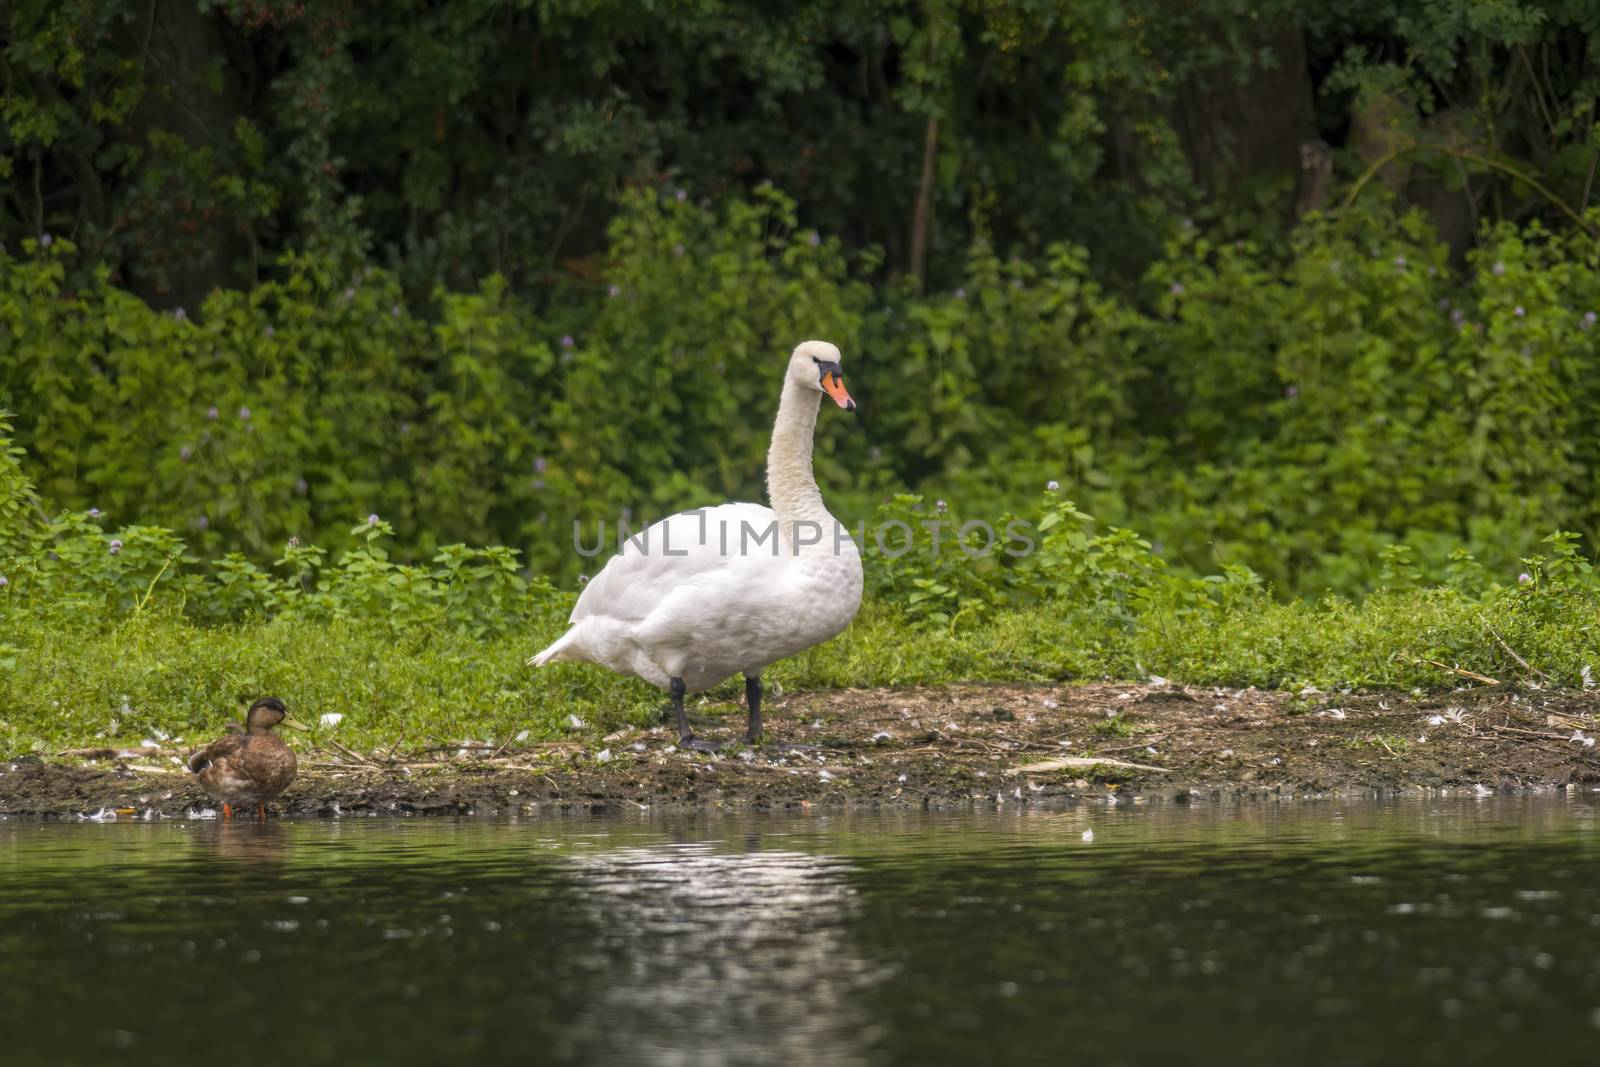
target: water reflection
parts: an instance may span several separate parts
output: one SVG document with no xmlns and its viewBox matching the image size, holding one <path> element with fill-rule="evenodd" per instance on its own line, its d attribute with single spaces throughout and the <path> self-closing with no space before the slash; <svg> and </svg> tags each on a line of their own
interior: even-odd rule
<svg viewBox="0 0 1600 1067">
<path fill-rule="evenodd" d="M 1587 1062 L 1600 1028 L 1600 808 L 1589 797 L 1141 809 L 1137 806 L 981 816 L 706 817 L 691 819 L 364 820 L 82 825 L 0 824 L 0 1026 L 9 1063 L 160 1064 L 222 1048 L 238 1063 L 885 1063 L 1055 1062 L 1067 1057 L 1100 1065 L 1226 1062 L 1246 1066 L 1478 1062 L 1523 1054 L 1534 1040 L 1545 1058 Z"/>
<path fill-rule="evenodd" d="M 294 856 L 295 833 L 281 821 L 233 821 L 200 823 L 191 831 L 188 839 L 193 849 L 219 859 L 264 866 L 281 865 Z"/>
<path fill-rule="evenodd" d="M 601 936 L 595 948 L 610 964 L 593 991 L 597 997 L 569 1037 L 605 1061 L 677 1064 L 802 1062 L 863 1063 L 876 1037 L 863 994 L 890 970 L 865 960 L 848 935 L 860 909 L 857 894 L 849 883 L 850 866 L 827 857 L 763 846 L 758 835 L 733 852 L 719 843 L 697 842 L 620 849 L 576 858 L 587 913 Z"/>
</svg>

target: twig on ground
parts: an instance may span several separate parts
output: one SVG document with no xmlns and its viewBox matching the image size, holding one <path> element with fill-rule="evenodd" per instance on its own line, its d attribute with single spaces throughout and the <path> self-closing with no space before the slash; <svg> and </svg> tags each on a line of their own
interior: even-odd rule
<svg viewBox="0 0 1600 1067">
<path fill-rule="evenodd" d="M 1102 754 L 1126 752 L 1153 746 L 1164 741 L 1171 736 L 1171 731 L 1132 743 L 1098 750 Z"/>
<path fill-rule="evenodd" d="M 1171 773 L 1169 769 L 1119 760 L 1096 757 L 1059 757 L 1054 759 L 1031 764 L 1025 764 L 1005 769 L 1006 774 L 1031 773 L 1041 773 L 1049 771 L 1067 769 L 1088 769 L 1099 766 L 1146 771 L 1158 773 Z"/>
<path fill-rule="evenodd" d="M 61 750 L 57 754 L 57 758 L 78 758 L 91 760 L 125 758 L 135 755 L 138 750 L 131 748 L 117 748 L 102 746 Z"/>
<path fill-rule="evenodd" d="M 1571 741 L 1571 736 L 1515 727 L 1490 724 L 1489 728 L 1498 732 L 1543 739 L 1562 741 Z"/>
<path fill-rule="evenodd" d="M 386 762 L 391 763 L 395 762 L 397 752 L 406 735 L 406 730 L 403 728 L 400 734 L 388 747 L 383 758 Z"/>
<path fill-rule="evenodd" d="M 1502 685 L 1501 681 L 1486 675 L 1458 667 L 1448 665 L 1438 661 L 1424 657 L 1416 657 L 1415 662 L 1424 663 L 1453 674 L 1490 685 Z"/>
<path fill-rule="evenodd" d="M 1546 717 L 1546 724 L 1577 730 L 1592 729 L 1597 724 L 1592 720 L 1581 720 L 1549 712 Z"/>
<path fill-rule="evenodd" d="M 1539 676 L 1547 681 L 1552 680 L 1550 675 L 1532 666 L 1507 643 L 1492 627 L 1485 624 L 1488 631 L 1501 648 L 1511 656 L 1523 669 Z"/>
<path fill-rule="evenodd" d="M 989 733 L 989 737 L 1011 745 L 1028 748 L 1036 748 L 1048 751 L 1054 750 L 1054 746 L 1046 744 L 1042 742 L 1026 740 L 999 733 Z"/>
<path fill-rule="evenodd" d="M 336 749 L 341 753 L 356 761 L 359 765 L 368 766 L 376 766 L 376 762 L 369 758 L 358 753 L 339 742 L 330 738 L 327 743 Z"/>
</svg>

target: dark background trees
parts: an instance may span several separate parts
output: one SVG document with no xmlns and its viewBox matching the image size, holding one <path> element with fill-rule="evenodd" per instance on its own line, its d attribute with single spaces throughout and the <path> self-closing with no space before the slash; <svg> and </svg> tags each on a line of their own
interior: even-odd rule
<svg viewBox="0 0 1600 1067">
<path fill-rule="evenodd" d="M 1294 0 L 1043 2 L 608 3 L 603 0 L 485 0 L 295 3 L 272 0 L 12 0 L 0 20 L 4 105 L 0 111 L 1 239 L 66 235 L 120 284 L 160 306 L 197 305 L 213 285 L 254 285 L 288 249 L 395 268 L 410 291 L 467 286 L 494 270 L 535 299 L 547 299 L 561 276 L 592 274 L 620 189 L 669 179 L 697 198 L 719 198 L 770 181 L 797 199 L 800 219 L 859 248 L 883 249 L 882 274 L 910 273 L 949 283 L 978 232 L 1008 253 L 1034 255 L 1063 238 L 1087 247 L 1100 275 L 1131 278 L 1158 253 L 1168 218 L 1176 211 L 1270 240 L 1295 212 L 1320 205 L 1385 157 L 1376 178 L 1430 215 L 1459 252 L 1483 219 L 1561 218 L 1593 197 L 1598 9 L 1580 0 L 1546 3 L 1377 0 L 1332 5 Z"/>
</svg>

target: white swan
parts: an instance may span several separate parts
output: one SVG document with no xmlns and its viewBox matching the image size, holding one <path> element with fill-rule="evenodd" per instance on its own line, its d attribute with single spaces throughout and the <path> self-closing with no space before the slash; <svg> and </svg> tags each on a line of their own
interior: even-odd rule
<svg viewBox="0 0 1600 1067">
<path fill-rule="evenodd" d="M 588 661 L 638 677 L 670 692 L 682 746 L 715 749 L 694 739 L 684 712 L 683 695 L 708 689 L 739 672 L 745 675 L 748 710 L 747 741 L 761 741 L 761 671 L 769 664 L 834 637 L 848 626 L 859 608 L 863 582 L 860 554 L 853 539 L 825 508 L 812 471 L 813 436 L 821 399 L 825 391 L 842 409 L 856 409 L 843 383 L 838 347 L 820 340 L 800 343 L 789 361 L 768 455 L 767 485 L 772 507 L 736 502 L 669 516 L 628 541 L 587 586 L 572 612 L 569 631 L 529 661 L 534 667 L 558 661 Z"/>
</svg>

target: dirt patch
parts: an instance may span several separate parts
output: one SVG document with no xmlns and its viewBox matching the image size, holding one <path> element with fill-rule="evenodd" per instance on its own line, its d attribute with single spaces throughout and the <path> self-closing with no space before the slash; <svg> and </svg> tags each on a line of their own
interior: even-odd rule
<svg viewBox="0 0 1600 1067">
<path fill-rule="evenodd" d="M 436 749 L 399 757 L 326 750 L 302 751 L 300 779 L 272 807 L 278 813 L 317 815 L 372 813 L 483 813 L 550 810 L 860 807 L 952 807 L 1062 804 L 1106 796 L 1187 799 L 1401 792 L 1457 788 L 1500 792 L 1600 785 L 1599 696 L 1579 691 L 1532 691 L 1493 687 L 1414 698 L 1388 693 L 1335 694 L 1090 684 L 1073 686 L 962 685 L 926 689 L 812 692 L 771 700 L 765 710 L 770 737 L 814 747 L 807 751 L 733 750 L 713 756 L 679 750 L 666 727 L 624 730 L 599 738 L 524 746 Z M 195 817 L 214 807 L 191 776 L 170 761 L 182 753 L 141 752 L 132 757 L 107 750 L 92 760 L 0 763 L 0 815 L 115 818 Z M 700 736 L 713 741 L 739 735 L 743 715 L 738 712 L 695 724 Z"/>
</svg>

